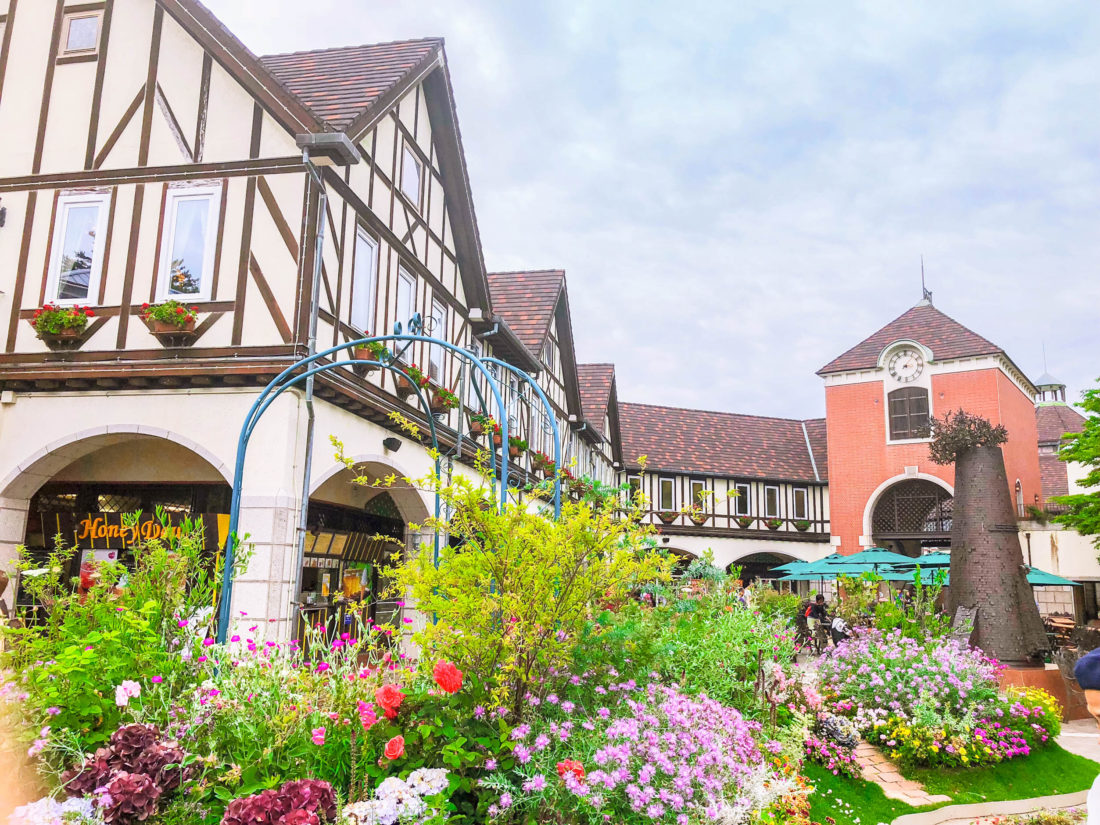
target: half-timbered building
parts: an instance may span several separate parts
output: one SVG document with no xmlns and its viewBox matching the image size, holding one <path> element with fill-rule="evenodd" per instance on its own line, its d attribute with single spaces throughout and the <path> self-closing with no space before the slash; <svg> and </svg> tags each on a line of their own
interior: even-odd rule
<svg viewBox="0 0 1100 825">
<path fill-rule="evenodd" d="M 41 546 L 64 519 L 106 517 L 138 507 L 225 514 L 239 428 L 261 385 L 310 351 L 313 328 L 319 350 L 422 317 L 433 336 L 537 371 L 542 349 L 529 350 L 492 306 L 442 41 L 435 39 L 257 57 L 194 0 L 4 0 L 0 5 L 0 123 L 6 150 L 0 157 L 0 203 L 8 219 L 0 231 L 0 266 L 4 304 L 0 360 L 0 546 L 8 560 L 21 542 Z M 322 606 L 339 588 L 343 561 L 378 562 L 378 548 L 361 546 L 365 535 L 384 533 L 408 541 L 407 526 L 428 514 L 430 503 L 413 488 L 380 493 L 351 486 L 327 439 L 338 435 L 363 471 L 374 477 L 424 475 L 433 465 L 420 443 L 395 436 L 392 411 L 424 424 L 424 414 L 398 397 L 392 372 L 343 369 L 318 376 L 312 443 L 304 393 L 285 393 L 259 423 L 248 459 L 241 525 L 253 544 L 253 560 L 236 589 L 237 608 L 280 622 L 290 621 L 289 603 L 297 581 Z M 44 304 L 90 307 L 94 316 L 78 338 L 56 351 L 41 340 L 29 321 Z M 445 349 L 417 343 L 403 355 L 443 388 L 466 387 L 461 361 Z M 198 312 L 198 324 L 187 338 L 156 335 L 143 321 L 143 306 L 176 299 Z M 454 411 L 439 422 L 444 447 L 454 448 L 461 425 Z M 569 393 L 554 396 L 559 408 L 580 414 L 575 375 Z M 308 516 L 300 519 L 304 473 L 309 465 Z M 469 472 L 467 444 L 453 463 L 456 472 Z M 297 569 L 297 549 L 305 534 L 307 570 Z"/>
</svg>

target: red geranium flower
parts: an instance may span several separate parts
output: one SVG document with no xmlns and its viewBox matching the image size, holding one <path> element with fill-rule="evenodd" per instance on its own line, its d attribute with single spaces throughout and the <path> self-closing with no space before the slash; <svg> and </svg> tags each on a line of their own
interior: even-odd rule
<svg viewBox="0 0 1100 825">
<path fill-rule="evenodd" d="M 88 317 L 94 317 L 95 313 L 91 310 L 90 309 L 86 309 L 84 314 Z"/>
<path fill-rule="evenodd" d="M 567 760 L 557 763 L 557 770 L 559 777 L 564 778 L 567 773 L 572 774 L 579 782 L 585 778 L 585 771 L 583 765 L 579 761 L 573 760 Z"/>
<path fill-rule="evenodd" d="M 463 682 L 463 673 L 453 663 L 442 661 L 436 664 L 433 669 L 433 676 L 436 683 L 439 687 L 447 693 L 452 694 L 456 693 L 462 688 Z"/>
</svg>

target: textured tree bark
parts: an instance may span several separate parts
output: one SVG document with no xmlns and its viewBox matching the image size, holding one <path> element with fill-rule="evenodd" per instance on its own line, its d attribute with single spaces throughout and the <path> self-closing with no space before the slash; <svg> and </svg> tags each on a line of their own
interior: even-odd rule
<svg viewBox="0 0 1100 825">
<path fill-rule="evenodd" d="M 1009 490 L 1002 451 L 998 446 L 974 447 L 957 457 L 951 540 L 951 558 L 948 606 L 952 616 L 960 605 L 978 610 L 972 643 L 1005 664 L 1038 664 L 1038 653 L 1047 647 L 1047 639 L 1031 587 L 1027 582 L 1015 514 Z"/>
</svg>

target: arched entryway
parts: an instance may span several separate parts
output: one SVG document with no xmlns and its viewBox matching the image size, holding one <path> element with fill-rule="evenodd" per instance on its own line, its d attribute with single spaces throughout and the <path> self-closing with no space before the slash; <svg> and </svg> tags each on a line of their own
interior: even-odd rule
<svg viewBox="0 0 1100 825">
<path fill-rule="evenodd" d="M 926 549 L 949 546 L 953 509 L 953 494 L 942 481 L 925 478 L 909 478 L 886 487 L 874 502 L 871 518 L 870 533 L 876 546 L 883 547 L 913 557 L 919 556 Z"/>
<path fill-rule="evenodd" d="M 123 515 L 141 511 L 144 518 L 153 518 L 159 508 L 174 521 L 202 516 L 208 551 L 214 555 L 223 544 L 227 534 L 230 491 L 225 464 L 200 445 L 166 431 L 155 432 L 136 428 L 71 434 L 30 457 L 2 482 L 3 517 L 0 521 L 0 545 L 7 560 L 14 559 L 16 546 L 24 545 L 31 557 L 45 559 L 58 537 L 76 550 L 69 573 L 74 577 L 82 561 L 125 561 L 129 551 L 121 532 L 110 528 L 121 524 Z"/>
<path fill-rule="evenodd" d="M 735 561 L 727 568 L 727 572 L 731 572 L 736 567 L 741 567 L 741 579 L 746 587 L 758 579 L 773 579 L 777 576 L 771 572 L 775 567 L 797 560 L 794 556 L 773 552 L 760 552 L 745 556 Z"/>
</svg>

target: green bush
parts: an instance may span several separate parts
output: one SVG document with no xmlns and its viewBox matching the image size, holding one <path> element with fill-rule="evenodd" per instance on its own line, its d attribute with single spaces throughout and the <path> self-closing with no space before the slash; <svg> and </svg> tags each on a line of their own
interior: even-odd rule
<svg viewBox="0 0 1100 825">
<path fill-rule="evenodd" d="M 801 597 L 794 593 L 782 593 L 766 585 L 755 585 L 748 590 L 748 597 L 751 605 L 768 621 L 775 621 L 784 626 L 792 626 L 795 622 L 801 601 Z"/>
</svg>

